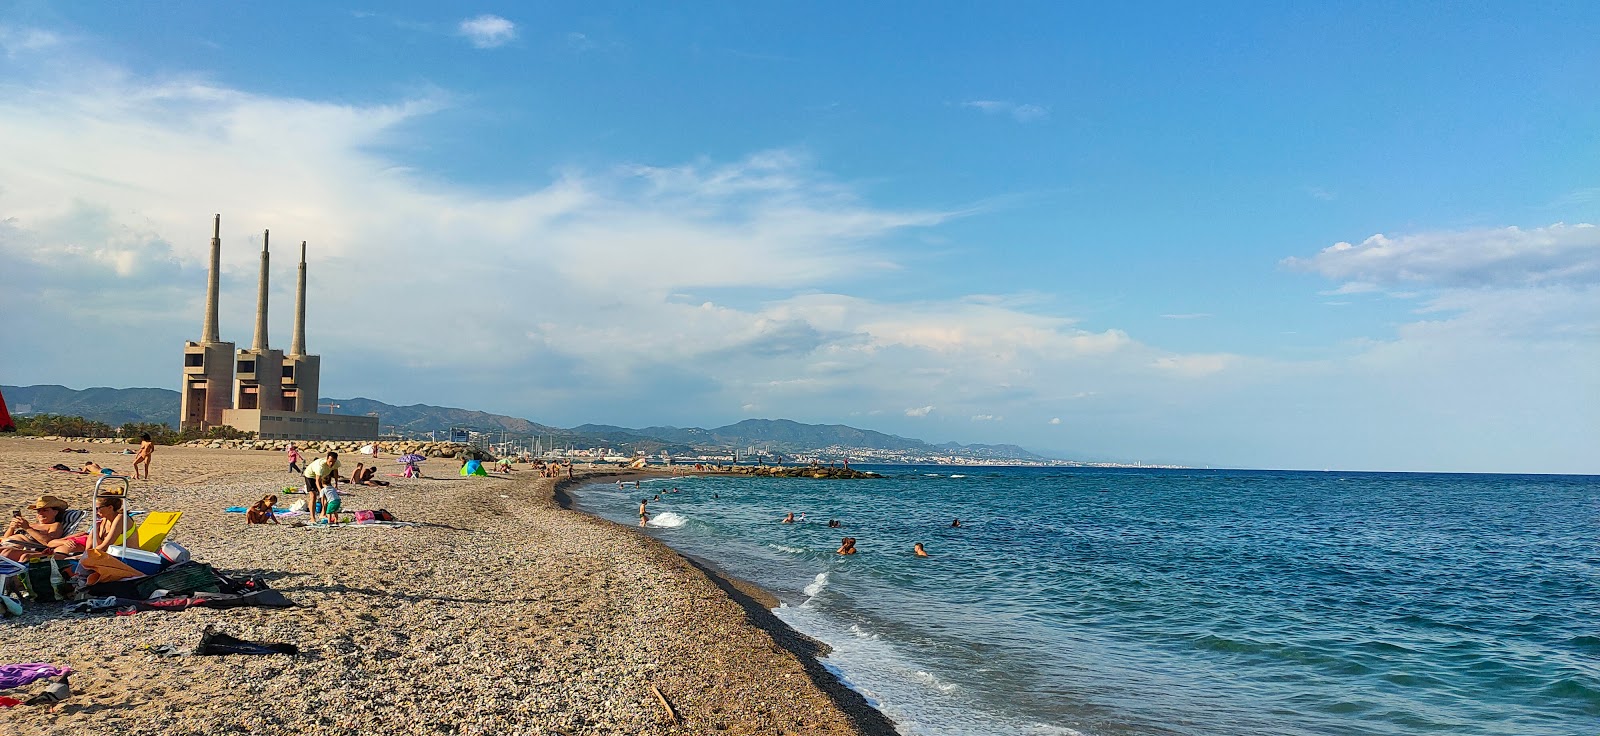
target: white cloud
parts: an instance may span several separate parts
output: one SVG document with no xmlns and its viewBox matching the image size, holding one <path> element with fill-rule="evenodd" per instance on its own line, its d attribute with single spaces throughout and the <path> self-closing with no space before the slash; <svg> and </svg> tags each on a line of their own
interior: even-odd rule
<svg viewBox="0 0 1600 736">
<path fill-rule="evenodd" d="M 1314 272 L 1336 281 L 1358 282 L 1389 287 L 1422 286 L 1447 287 L 1505 287 L 1600 283 L 1600 227 L 1585 223 L 1572 225 L 1558 224 L 1526 230 L 1517 227 L 1424 233 L 1400 236 L 1374 235 L 1358 244 L 1339 242 L 1306 259 L 1291 257 L 1282 262 L 1292 269 Z"/>
<path fill-rule="evenodd" d="M 1049 420 L 1049 425 L 1059 425 L 1063 422 L 1058 416 Z"/>
<path fill-rule="evenodd" d="M 962 107 L 979 110 L 985 113 L 1007 115 L 1019 122 L 1025 123 L 1046 120 L 1049 116 L 1049 111 L 1044 107 L 1034 104 L 1020 104 L 1008 101 L 988 100 L 974 100 L 960 103 Z"/>
<path fill-rule="evenodd" d="M 1003 421 L 1004 417 L 991 414 L 981 414 L 971 416 L 971 421 L 978 422 Z"/>
<path fill-rule="evenodd" d="M 499 47 L 515 39 L 517 33 L 515 24 L 505 18 L 490 14 L 485 14 L 461 21 L 458 27 L 458 33 L 467 38 L 474 47 L 485 49 Z"/>
<path fill-rule="evenodd" d="M 935 407 L 931 405 L 914 408 L 909 408 L 905 410 L 905 415 L 908 417 L 926 417 L 933 411 Z"/>
<path fill-rule="evenodd" d="M 1204 319 L 1214 316 L 1209 313 L 1174 313 L 1172 314 L 1161 314 L 1160 316 L 1165 319 L 1182 320 Z"/>
<path fill-rule="evenodd" d="M 63 41 L 59 34 L 35 28 L 21 28 L 0 24 L 0 47 L 10 59 L 27 53 L 41 51 L 56 46 Z"/>
<path fill-rule="evenodd" d="M 1198 355 L 1164 356 L 1156 359 L 1153 364 L 1157 369 L 1186 377 L 1201 377 L 1221 372 L 1238 361 L 1238 356 L 1222 354 L 1196 354 Z"/>
</svg>

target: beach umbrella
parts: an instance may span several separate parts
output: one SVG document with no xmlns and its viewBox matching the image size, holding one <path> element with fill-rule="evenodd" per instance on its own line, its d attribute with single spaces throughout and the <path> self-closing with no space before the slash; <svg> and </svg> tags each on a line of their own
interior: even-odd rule
<svg viewBox="0 0 1600 736">
<path fill-rule="evenodd" d="M 418 454 L 413 453 L 400 456 L 397 460 L 398 463 L 403 464 L 413 464 L 423 462 L 426 458 Z"/>
<path fill-rule="evenodd" d="M 376 446 L 372 444 L 368 444 L 361 447 L 358 451 L 362 454 L 372 455 L 376 453 Z"/>
</svg>

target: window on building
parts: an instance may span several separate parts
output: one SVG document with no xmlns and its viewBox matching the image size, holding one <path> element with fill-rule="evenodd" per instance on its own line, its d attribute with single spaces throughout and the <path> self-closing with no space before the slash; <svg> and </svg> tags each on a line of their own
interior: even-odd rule
<svg viewBox="0 0 1600 736">
<path fill-rule="evenodd" d="M 240 360 L 238 363 L 238 372 L 249 374 L 255 372 L 255 360 Z"/>
<path fill-rule="evenodd" d="M 204 353 L 185 353 L 185 367 L 204 367 Z"/>
<path fill-rule="evenodd" d="M 294 369 L 293 365 L 284 365 L 282 369 L 282 377 L 290 379 L 294 378 Z"/>
</svg>

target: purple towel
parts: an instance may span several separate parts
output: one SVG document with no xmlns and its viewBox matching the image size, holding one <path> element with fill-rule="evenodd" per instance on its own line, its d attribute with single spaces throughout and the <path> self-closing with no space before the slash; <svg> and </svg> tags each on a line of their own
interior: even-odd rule
<svg viewBox="0 0 1600 736">
<path fill-rule="evenodd" d="M 70 673 L 71 669 L 67 667 L 60 667 L 47 663 L 0 664 L 0 690 L 21 687 L 40 679 L 60 676 Z"/>
</svg>

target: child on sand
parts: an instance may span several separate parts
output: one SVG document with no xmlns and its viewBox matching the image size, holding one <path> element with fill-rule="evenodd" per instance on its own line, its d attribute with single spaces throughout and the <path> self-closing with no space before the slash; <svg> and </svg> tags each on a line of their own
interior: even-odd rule
<svg viewBox="0 0 1600 736">
<path fill-rule="evenodd" d="M 275 505 L 278 500 L 277 496 L 269 494 L 263 498 L 247 510 L 246 515 L 247 524 L 253 525 L 270 523 L 275 524 L 279 523 L 275 515 Z"/>
<path fill-rule="evenodd" d="M 288 467 L 290 472 L 299 473 L 303 471 L 300 465 L 303 458 L 297 447 L 291 442 L 286 449 L 288 461 Z"/>
</svg>

